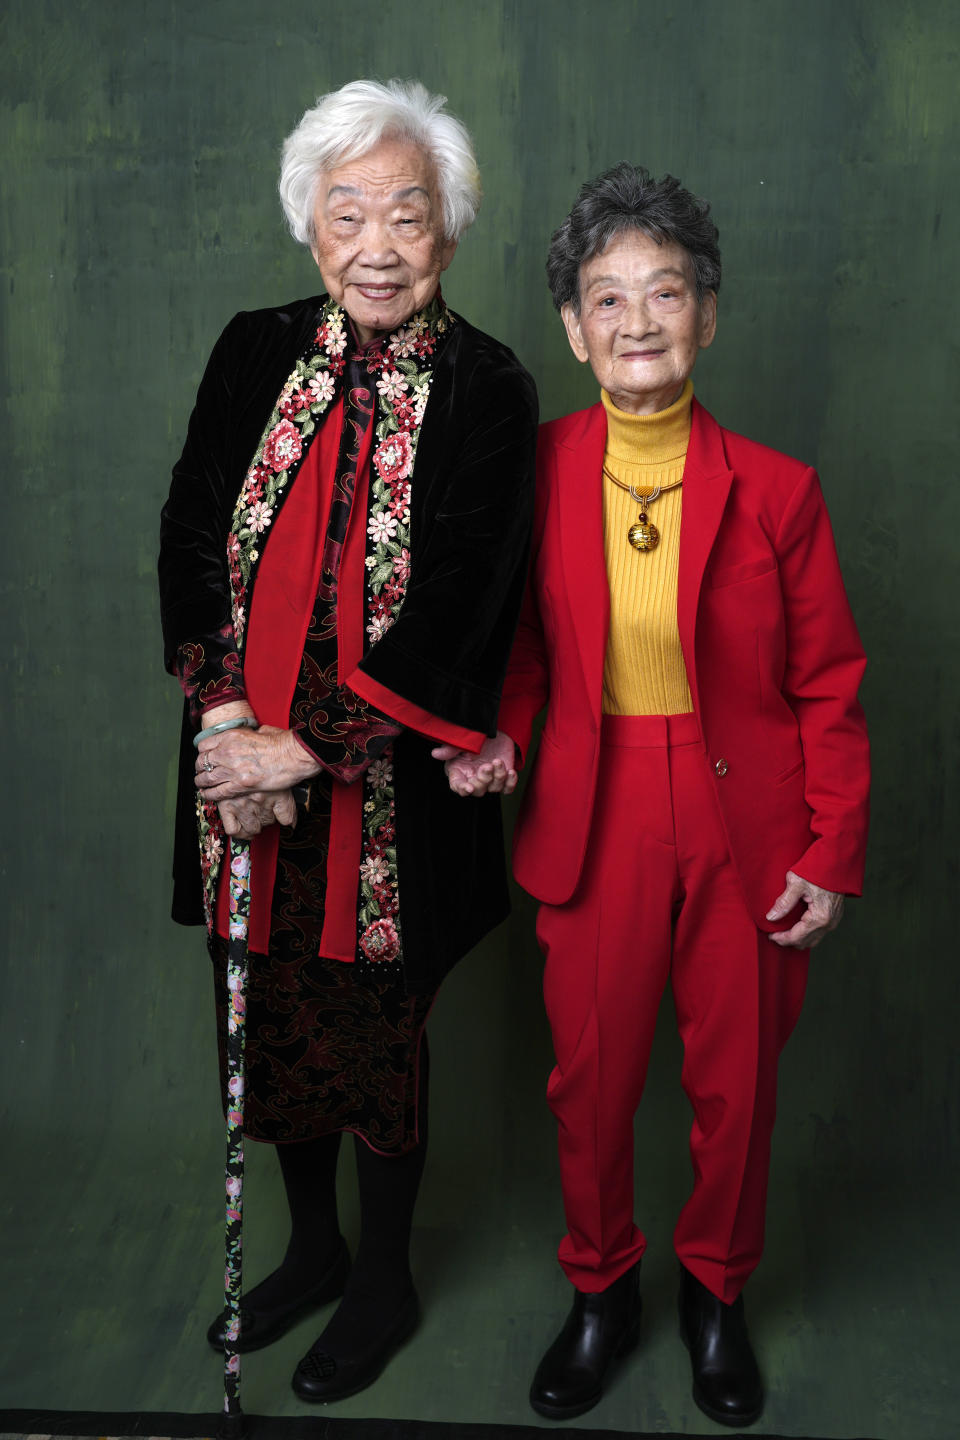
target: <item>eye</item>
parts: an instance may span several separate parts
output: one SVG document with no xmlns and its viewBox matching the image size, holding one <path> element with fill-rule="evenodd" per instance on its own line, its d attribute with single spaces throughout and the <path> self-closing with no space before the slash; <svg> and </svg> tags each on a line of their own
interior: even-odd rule
<svg viewBox="0 0 960 1440">
<path fill-rule="evenodd" d="M 598 303 L 598 308 L 612 308 L 616 303 L 616 297 L 610 296 L 601 299 Z"/>
</svg>

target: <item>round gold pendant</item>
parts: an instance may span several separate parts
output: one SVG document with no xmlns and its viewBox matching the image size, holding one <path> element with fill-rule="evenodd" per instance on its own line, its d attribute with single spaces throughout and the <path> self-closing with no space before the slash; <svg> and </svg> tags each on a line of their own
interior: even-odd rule
<svg viewBox="0 0 960 1440">
<path fill-rule="evenodd" d="M 641 552 L 648 552 L 656 548 L 660 541 L 660 535 L 656 526 L 649 522 L 644 516 L 630 527 L 628 534 L 628 540 L 632 547 Z"/>
</svg>

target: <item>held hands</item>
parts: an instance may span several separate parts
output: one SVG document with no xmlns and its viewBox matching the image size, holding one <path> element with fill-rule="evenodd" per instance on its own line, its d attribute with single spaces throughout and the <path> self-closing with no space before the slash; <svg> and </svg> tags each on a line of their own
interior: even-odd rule
<svg viewBox="0 0 960 1440">
<path fill-rule="evenodd" d="M 819 944 L 829 932 L 836 928 L 842 917 L 844 901 L 843 895 L 820 887 L 803 879 L 791 870 L 786 871 L 786 887 L 767 913 L 766 919 L 774 921 L 782 918 L 801 900 L 806 902 L 807 909 L 790 930 L 770 934 L 769 939 L 784 948 L 810 949 Z"/>
<path fill-rule="evenodd" d="M 431 752 L 433 757 L 443 761 L 451 790 L 458 795 L 480 797 L 489 793 L 511 794 L 516 787 L 518 776 L 515 767 L 515 745 L 511 737 L 499 731 L 495 738 L 486 740 L 480 752 L 474 755 L 451 744 L 438 745 Z"/>
</svg>

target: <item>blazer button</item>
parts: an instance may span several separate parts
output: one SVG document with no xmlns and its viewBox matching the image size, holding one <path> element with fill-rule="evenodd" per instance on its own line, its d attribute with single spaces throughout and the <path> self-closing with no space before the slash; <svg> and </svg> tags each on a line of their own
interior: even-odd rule
<svg viewBox="0 0 960 1440">
<path fill-rule="evenodd" d="M 718 777 L 724 777 L 728 771 L 728 762 L 723 758 L 719 758 L 715 765 L 715 771 Z"/>
</svg>

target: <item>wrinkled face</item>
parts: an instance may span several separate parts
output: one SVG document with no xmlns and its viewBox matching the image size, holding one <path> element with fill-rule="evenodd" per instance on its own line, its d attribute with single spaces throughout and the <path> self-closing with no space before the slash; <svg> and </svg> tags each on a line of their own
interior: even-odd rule
<svg viewBox="0 0 960 1440">
<path fill-rule="evenodd" d="M 571 347 L 579 361 L 589 363 L 596 378 L 620 409 L 637 414 L 652 414 L 674 403 L 694 366 L 699 350 L 711 344 L 716 328 L 716 294 L 709 290 L 698 303 L 692 261 L 684 247 L 669 242 L 659 243 L 637 230 L 625 230 L 614 236 L 603 252 L 583 263 L 580 269 L 580 314 L 569 303 L 560 310 Z"/>
<path fill-rule="evenodd" d="M 405 140 L 385 139 L 364 155 L 320 175 L 314 209 L 315 240 L 312 249 L 326 289 L 353 320 L 362 343 L 396 328 L 431 300 L 456 248 L 456 242 L 443 240 L 443 220 L 433 160 L 418 146 Z"/>
</svg>

